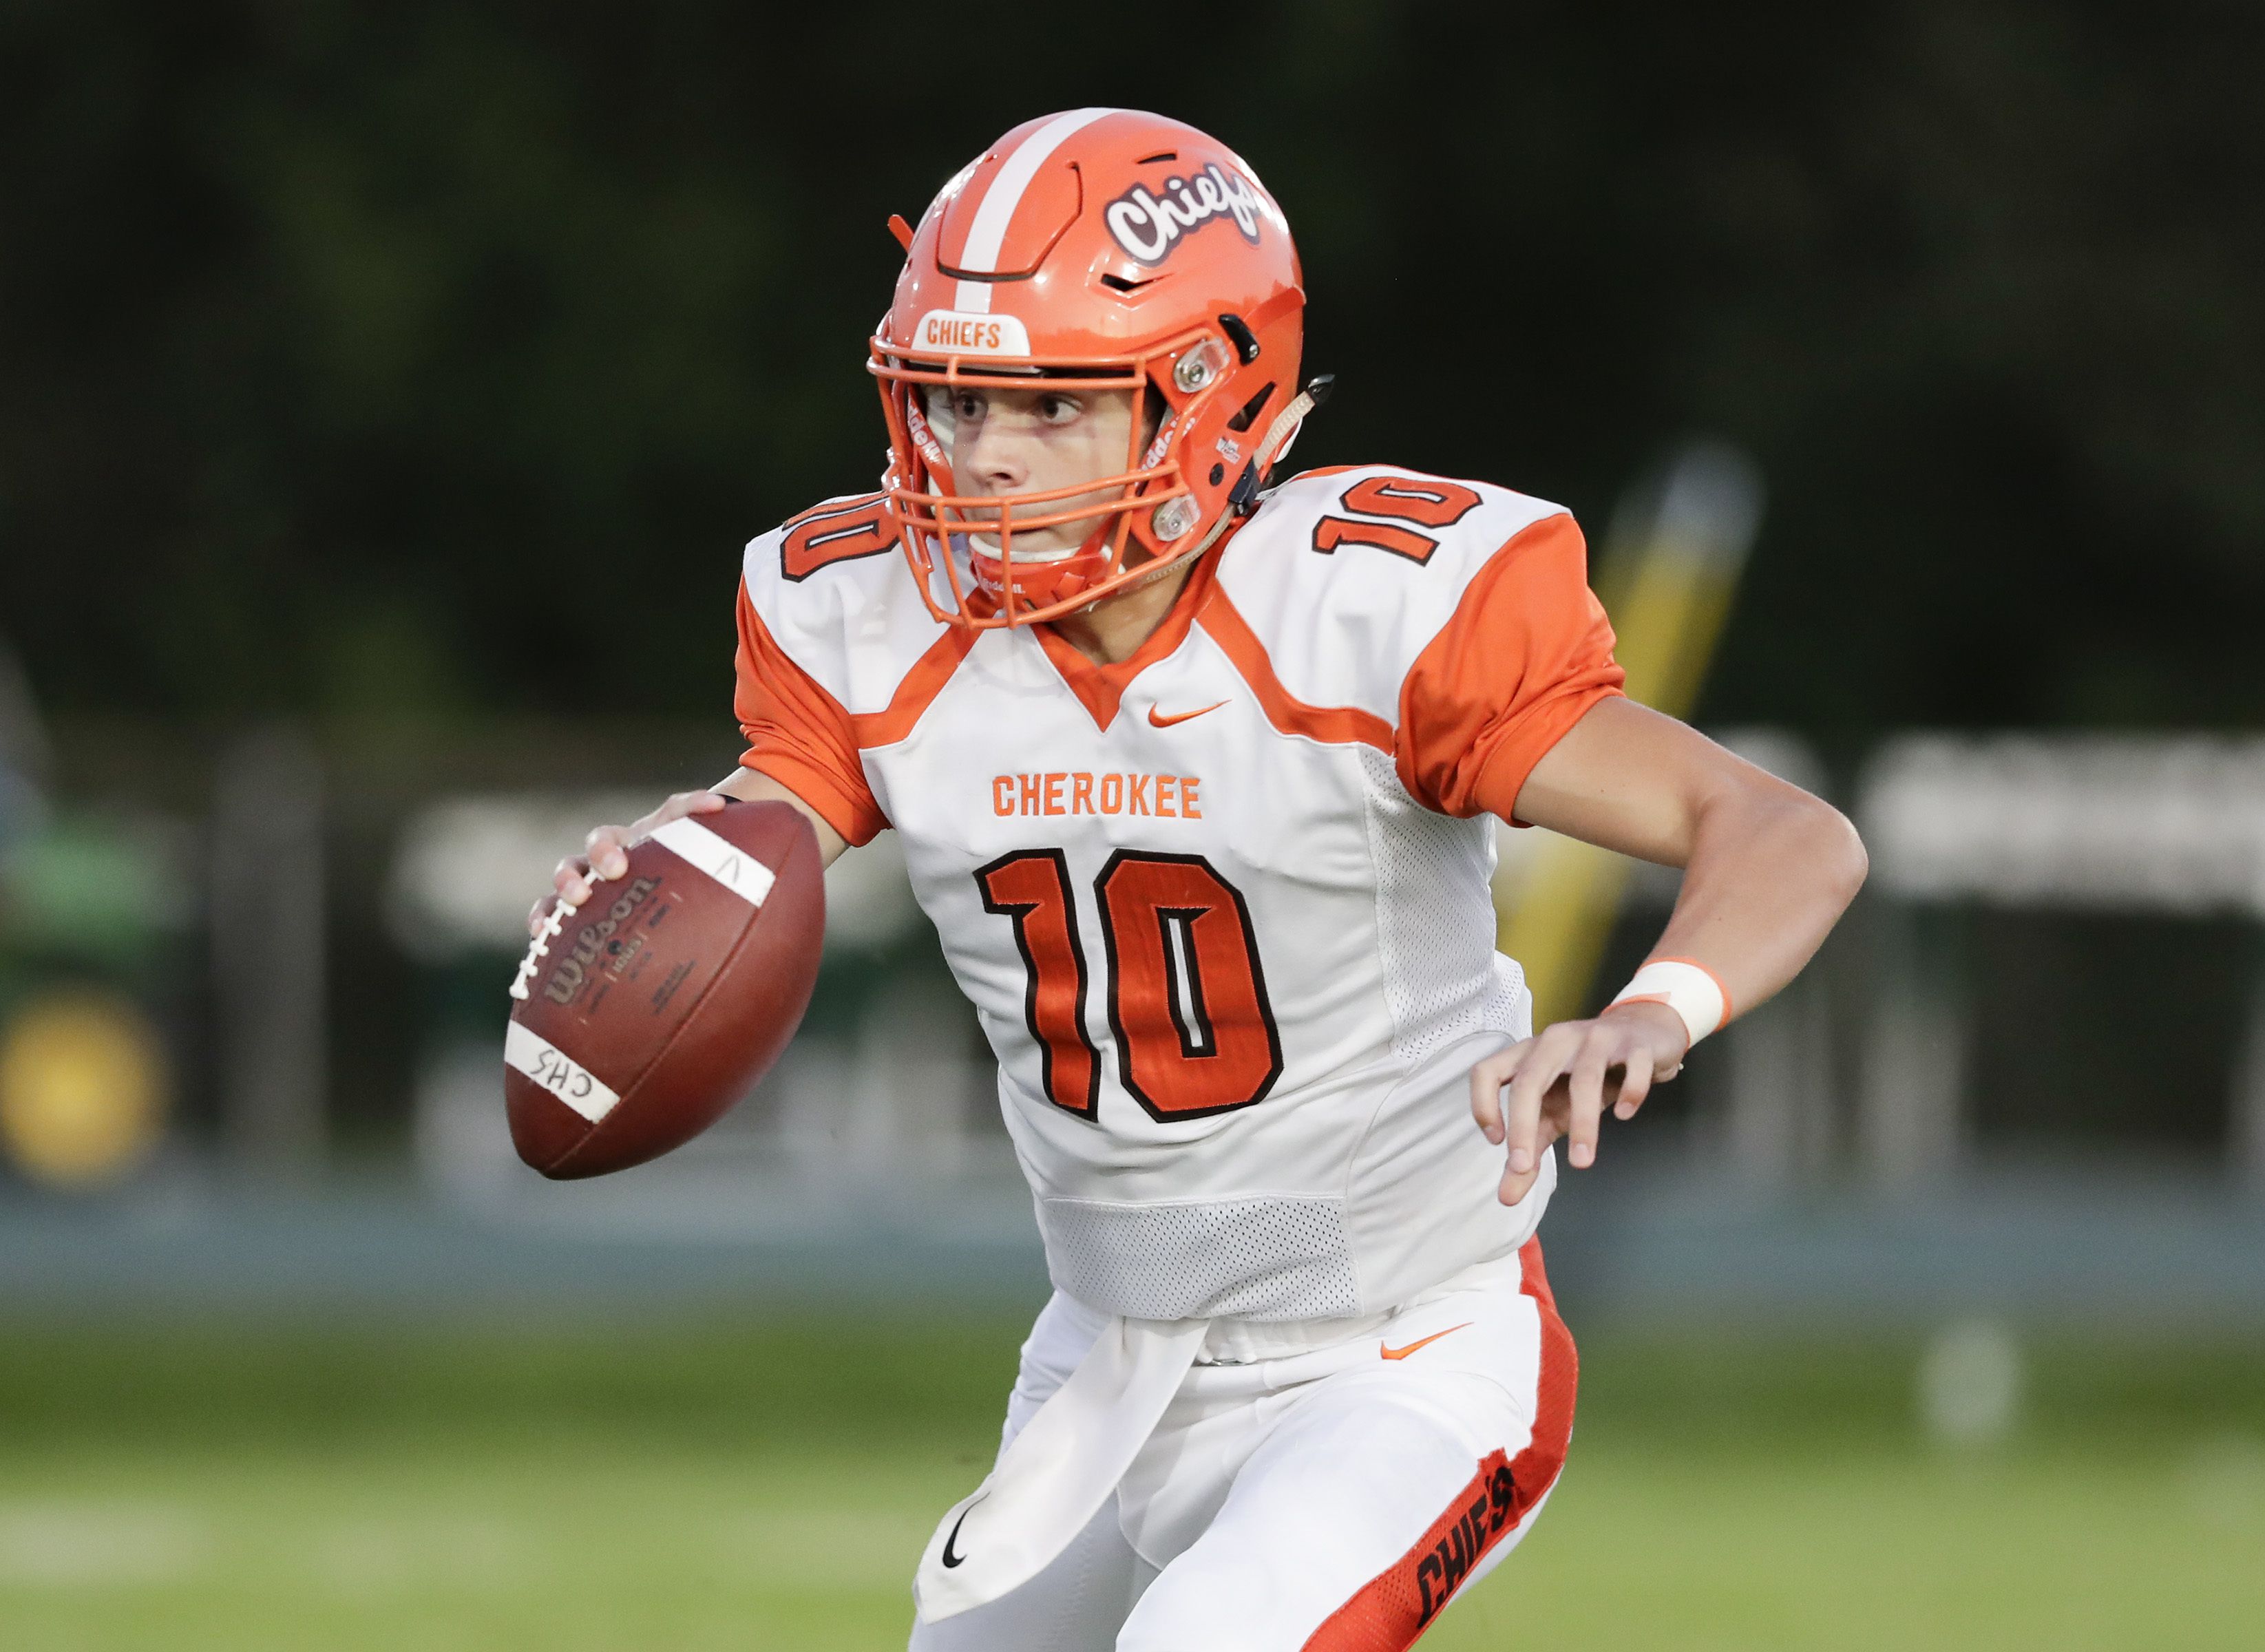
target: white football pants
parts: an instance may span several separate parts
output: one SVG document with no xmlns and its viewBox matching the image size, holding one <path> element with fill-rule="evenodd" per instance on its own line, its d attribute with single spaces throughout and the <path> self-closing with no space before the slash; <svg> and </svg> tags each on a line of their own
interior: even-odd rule
<svg viewBox="0 0 2265 1652">
<path fill-rule="evenodd" d="M 1390 1652 L 1409 1646 L 1456 1593 L 1492 1568 L 1529 1529 L 1563 1465 L 1577 1383 L 1575 1350 L 1551 1298 L 1537 1241 L 1514 1256 L 1473 1269 L 1388 1314 L 1358 1321 L 1277 1326 L 1220 1324 L 1108 1504 L 1042 1573 L 1000 1599 L 913 1631 L 910 1652 Z M 1039 1316 L 1024 1347 L 1004 1431 L 1009 1440 L 1078 1365 L 1105 1320 L 1059 1292 Z"/>
</svg>

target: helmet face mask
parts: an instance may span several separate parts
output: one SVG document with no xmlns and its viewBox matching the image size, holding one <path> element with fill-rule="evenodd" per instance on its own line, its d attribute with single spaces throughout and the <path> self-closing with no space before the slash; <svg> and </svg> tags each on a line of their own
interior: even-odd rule
<svg viewBox="0 0 2265 1652">
<path fill-rule="evenodd" d="M 1277 418 L 1297 385 L 1303 299 L 1294 248 L 1278 210 L 1235 156 L 1191 127 L 1132 111 L 1086 110 L 1026 123 L 949 183 L 912 237 L 895 302 L 870 346 L 892 445 L 887 491 L 900 542 L 931 611 L 952 622 L 982 629 L 1052 619 L 1153 578 L 1213 544 L 1262 479 L 1261 418 Z M 1129 393 L 1132 411 L 1121 470 L 1014 494 L 977 491 L 954 475 L 951 430 L 930 417 L 931 397 L 962 389 L 1030 393 L 1041 383 L 1052 391 Z M 1058 530 L 1074 523 L 1086 530 L 1078 543 L 1061 545 Z"/>
<path fill-rule="evenodd" d="M 990 508 L 943 506 L 936 513 L 966 537 L 969 554 L 983 564 L 1046 564 L 1098 554 L 1120 511 L 1110 508 L 1135 493 L 1118 479 L 1153 468 L 1143 455 L 1162 448 L 1154 440 L 1165 414 L 1154 390 L 1067 390 L 1048 379 L 1014 385 L 927 387 L 927 425 L 949 459 L 959 498 L 983 497 Z M 988 585 L 1001 582 L 994 569 L 980 565 L 978 574 Z M 1146 555 L 1135 545 L 1127 550 L 1128 563 Z M 1011 559 L 1001 536 L 1002 525 L 1011 536 Z"/>
<path fill-rule="evenodd" d="M 1121 395 L 1132 404 L 1121 465 L 1052 487 L 1005 493 L 983 491 L 958 479 L 952 462 L 954 430 L 941 428 L 922 405 L 938 393 L 965 388 L 1031 392 L 1033 375 L 963 362 L 905 364 L 882 374 L 894 458 L 890 491 L 893 512 L 924 588 L 934 591 L 937 574 L 971 622 L 984 626 L 1031 622 L 1086 606 L 1191 550 L 1198 513 L 1173 449 L 1177 431 L 1201 413 L 1203 402 L 1223 380 L 1175 400 L 1158 382 L 1169 366 L 1137 361 L 1041 368 L 1048 389 Z M 1048 530 L 1074 526 L 1086 528 L 1081 543 L 1047 546 Z M 906 453 L 914 455 L 921 486 L 903 485 Z M 1152 434 L 1141 411 L 1154 398 L 1164 408 Z"/>
</svg>

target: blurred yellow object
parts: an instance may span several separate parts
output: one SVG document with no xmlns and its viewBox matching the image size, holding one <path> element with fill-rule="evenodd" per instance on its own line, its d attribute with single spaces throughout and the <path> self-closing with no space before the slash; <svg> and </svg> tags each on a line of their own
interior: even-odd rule
<svg viewBox="0 0 2265 1652">
<path fill-rule="evenodd" d="M 1610 550 L 1596 582 L 1617 631 L 1616 656 L 1627 673 L 1626 692 L 1633 699 L 1673 717 L 1687 717 L 1695 705 L 1759 524 L 1761 499 L 1759 473 L 1744 455 L 1718 444 L 1702 444 L 1678 456 L 1655 500 L 1616 517 Z M 1579 1015 L 1585 1008 L 1631 868 L 1625 858 L 1575 840 L 1544 833 L 1515 877 L 1498 877 L 1495 887 L 1499 948 L 1521 964 L 1534 1000 L 1534 1027 Z"/>
<path fill-rule="evenodd" d="M 0 1030 L 0 1143 L 16 1165 L 37 1181 L 66 1187 L 85 1187 L 117 1180 L 145 1160 L 159 1137 L 167 1100 L 166 1065 L 160 1041 L 145 1015 L 132 1002 L 113 994 L 75 989 L 53 992 L 25 1003 Z"/>
</svg>

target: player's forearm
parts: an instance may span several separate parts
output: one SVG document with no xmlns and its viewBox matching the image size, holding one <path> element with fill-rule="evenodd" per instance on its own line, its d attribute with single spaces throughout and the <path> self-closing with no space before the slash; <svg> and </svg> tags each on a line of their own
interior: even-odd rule
<svg viewBox="0 0 2265 1652">
<path fill-rule="evenodd" d="M 1534 766 L 1517 798 L 1518 819 L 1628 855 L 1686 870 L 1674 914 L 1652 956 L 1693 958 L 1714 972 L 1739 1014 L 1781 989 L 1810 957 L 1860 887 L 1868 867 L 1863 848 L 1850 823 L 1830 805 L 1731 753 L 1673 718 L 1616 697 L 1599 702 Z"/>
<path fill-rule="evenodd" d="M 1690 849 L 1679 899 L 1652 956 L 1694 958 L 1715 972 L 1740 1015 L 1768 999 L 1787 985 L 1814 954 L 1859 889 L 1868 869 L 1866 853 L 1851 823 L 1831 805 L 1788 786 L 1730 789 L 1699 804 L 1693 811 Z"/>
<path fill-rule="evenodd" d="M 757 770 L 743 767 L 737 768 L 710 789 L 717 793 L 744 801 L 778 800 L 790 804 L 808 819 L 816 833 L 822 865 L 830 866 L 848 848 L 847 841 L 817 809 L 774 777 Z"/>
</svg>

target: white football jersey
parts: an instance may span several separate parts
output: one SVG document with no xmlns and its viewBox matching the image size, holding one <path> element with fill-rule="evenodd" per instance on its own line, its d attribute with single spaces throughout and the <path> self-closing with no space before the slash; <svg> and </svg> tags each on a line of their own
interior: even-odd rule
<svg viewBox="0 0 2265 1652">
<path fill-rule="evenodd" d="M 1507 815 L 1533 763 L 1620 679 L 1603 611 L 1586 586 L 1583 541 L 1562 508 L 1494 486 L 1366 466 L 1298 476 L 1198 563 L 1165 624 L 1126 662 L 1099 667 L 1044 626 L 972 632 L 936 621 L 921 600 L 876 495 L 827 501 L 747 547 L 741 597 L 739 712 L 751 744 L 744 762 L 787 783 L 855 843 L 895 827 L 919 898 L 999 1058 L 1002 1112 L 1029 1178 L 1055 1285 L 1098 1310 L 1141 1318 L 1311 1319 L 1376 1313 L 1531 1236 L 1555 1181 L 1554 1159 L 1518 1207 L 1496 1199 L 1503 1158 L 1470 1121 L 1465 1075 L 1478 1054 L 1530 1030 L 1530 1004 L 1517 964 L 1496 953 L 1491 812 Z"/>
</svg>

